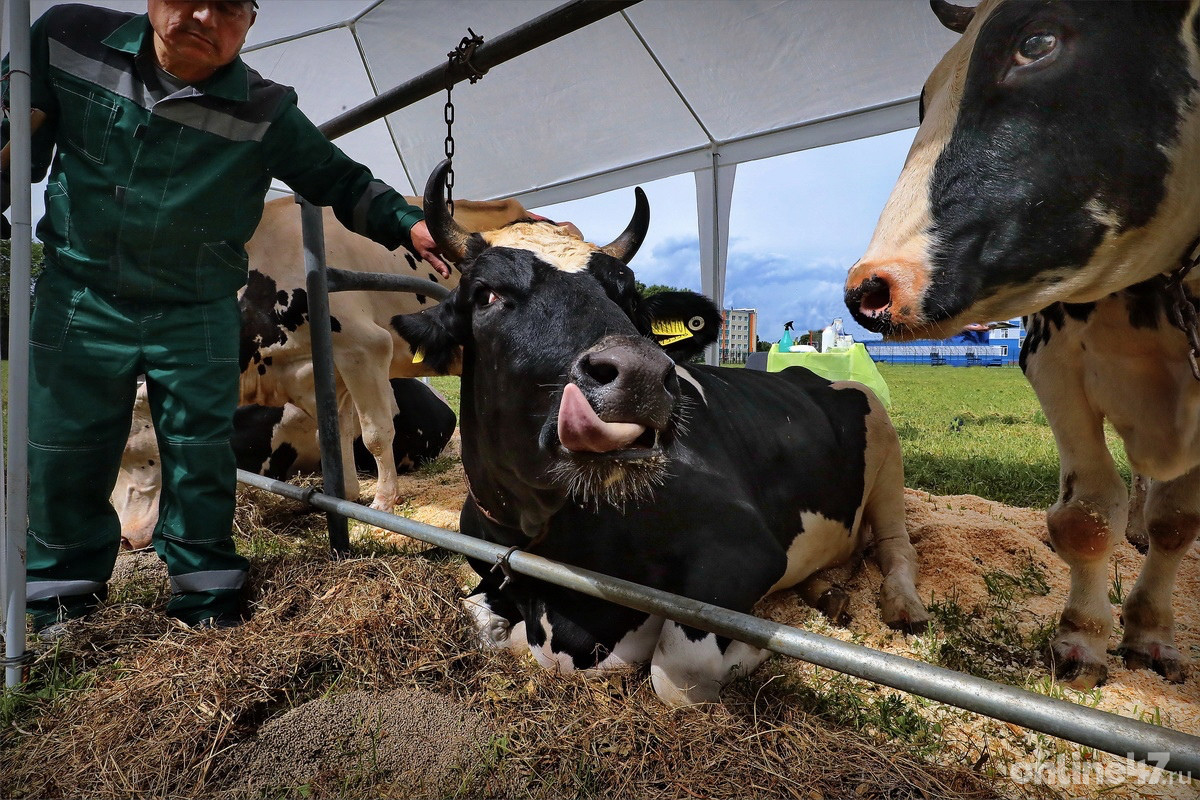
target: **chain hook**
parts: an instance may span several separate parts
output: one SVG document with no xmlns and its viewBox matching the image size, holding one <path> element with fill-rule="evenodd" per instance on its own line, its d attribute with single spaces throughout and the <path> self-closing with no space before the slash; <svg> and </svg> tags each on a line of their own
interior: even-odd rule
<svg viewBox="0 0 1200 800">
<path fill-rule="evenodd" d="M 453 135 L 453 125 L 455 117 L 455 109 L 452 98 L 452 93 L 456 68 L 466 67 L 468 80 L 473 84 L 482 78 L 487 72 L 476 67 L 472 61 L 477 48 L 483 43 L 484 39 L 468 27 L 468 35 L 462 38 L 456 48 L 448 53 L 446 96 L 444 108 L 444 120 L 446 124 L 446 136 L 444 142 L 445 157 L 450 163 L 446 178 L 446 201 L 451 217 L 454 213 L 454 202 L 453 197 L 454 179 L 453 158 L 455 151 L 455 143 Z"/>
</svg>

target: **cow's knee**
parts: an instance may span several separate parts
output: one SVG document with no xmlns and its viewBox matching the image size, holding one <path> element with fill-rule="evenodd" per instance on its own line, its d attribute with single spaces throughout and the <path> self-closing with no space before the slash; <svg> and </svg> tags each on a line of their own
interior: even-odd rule
<svg viewBox="0 0 1200 800">
<path fill-rule="evenodd" d="M 1174 555 L 1186 549 L 1195 539 L 1200 528 L 1200 515 L 1193 512 L 1178 512 L 1151 520 L 1147 525 L 1147 532 L 1151 546 L 1168 555 Z"/>
<path fill-rule="evenodd" d="M 1107 560 L 1112 548 L 1111 526 L 1108 518 L 1101 512 L 1078 503 L 1069 502 L 1054 505 L 1046 516 L 1051 542 L 1057 554 L 1069 563 L 1083 561 Z"/>
</svg>

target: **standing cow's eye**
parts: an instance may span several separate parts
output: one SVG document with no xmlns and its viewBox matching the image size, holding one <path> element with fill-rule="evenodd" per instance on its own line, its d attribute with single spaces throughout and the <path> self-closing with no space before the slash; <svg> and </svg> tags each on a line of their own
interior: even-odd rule
<svg viewBox="0 0 1200 800">
<path fill-rule="evenodd" d="M 1028 64 L 1043 58 L 1053 52 L 1058 46 L 1058 38 L 1055 34 L 1043 31 L 1034 33 L 1024 38 L 1018 46 L 1015 60 L 1020 65 Z"/>
</svg>

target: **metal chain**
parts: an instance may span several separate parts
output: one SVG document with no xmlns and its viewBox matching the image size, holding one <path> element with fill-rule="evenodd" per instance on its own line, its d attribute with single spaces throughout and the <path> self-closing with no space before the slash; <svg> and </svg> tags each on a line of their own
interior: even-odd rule
<svg viewBox="0 0 1200 800">
<path fill-rule="evenodd" d="M 1168 297 L 1171 320 L 1174 325 L 1185 333 L 1190 347 L 1188 357 L 1193 376 L 1200 382 L 1200 312 L 1197 307 L 1200 301 L 1194 301 L 1188 297 L 1183 285 L 1186 277 L 1200 261 L 1200 254 L 1183 257 L 1180 267 L 1168 276 L 1164 288 Z"/>
<path fill-rule="evenodd" d="M 451 216 L 454 212 L 453 190 L 455 177 L 453 166 L 453 159 L 455 151 L 455 142 L 453 136 L 453 125 L 455 118 L 455 109 L 452 98 L 453 76 L 456 66 L 463 65 L 469 70 L 467 77 L 473 85 L 486 74 L 487 70 L 479 70 L 472 62 L 475 51 L 483 42 L 483 38 L 468 27 L 468 36 L 462 38 L 456 48 L 448 53 L 447 78 L 447 94 L 444 109 L 444 120 L 446 124 L 446 136 L 444 142 L 445 157 L 450 163 L 446 179 L 446 199 Z"/>
</svg>

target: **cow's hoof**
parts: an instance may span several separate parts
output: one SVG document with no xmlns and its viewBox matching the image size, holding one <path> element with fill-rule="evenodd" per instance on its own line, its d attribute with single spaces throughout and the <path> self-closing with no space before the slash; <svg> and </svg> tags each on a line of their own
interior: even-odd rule
<svg viewBox="0 0 1200 800">
<path fill-rule="evenodd" d="M 152 543 L 152 537 L 148 535 L 140 537 L 122 535 L 120 549 L 127 551 L 136 551 L 143 550 L 150 547 Z"/>
<path fill-rule="evenodd" d="M 880 606 L 881 618 L 889 628 L 911 634 L 921 633 L 927 628 L 930 617 L 910 581 L 889 578 L 881 585 L 880 598 Z"/>
<path fill-rule="evenodd" d="M 1106 682 L 1108 675 L 1107 665 L 1101 660 L 1097 660 L 1088 649 L 1076 643 L 1060 642 L 1052 644 L 1050 651 L 1050 662 L 1056 680 L 1071 688 L 1082 691 L 1088 691 Z"/>
<path fill-rule="evenodd" d="M 928 614 L 926 612 L 923 617 L 917 618 L 905 618 L 887 621 L 886 622 L 889 628 L 906 634 L 913 635 L 923 633 L 927 629 L 929 620 Z"/>
<path fill-rule="evenodd" d="M 1170 683 L 1182 683 L 1186 680 L 1188 668 L 1177 648 L 1173 646 L 1155 643 L 1148 645 L 1122 645 L 1118 647 L 1117 654 L 1122 657 L 1127 668 L 1132 669 L 1150 669 L 1157 673 Z"/>
<path fill-rule="evenodd" d="M 376 497 L 371 503 L 370 508 L 388 513 L 392 513 L 394 511 L 396 504 L 396 498 L 391 499 Z"/>
<path fill-rule="evenodd" d="M 835 625 L 842 627 L 848 626 L 851 620 L 849 612 L 850 597 L 848 593 L 841 589 L 834 587 L 825 591 L 817 600 L 815 608 Z"/>
</svg>

